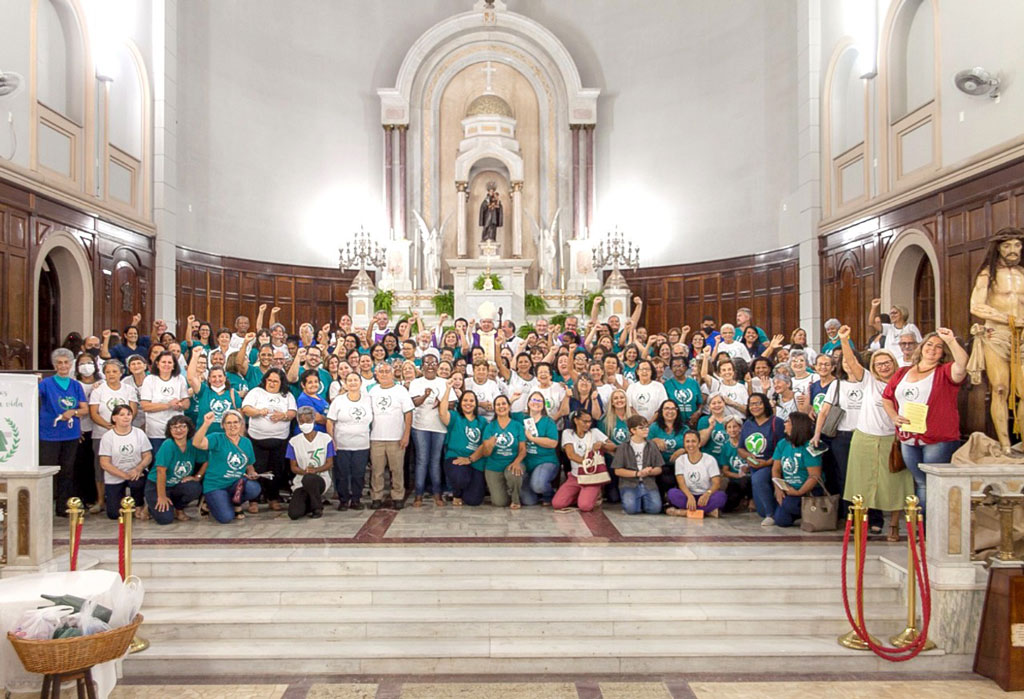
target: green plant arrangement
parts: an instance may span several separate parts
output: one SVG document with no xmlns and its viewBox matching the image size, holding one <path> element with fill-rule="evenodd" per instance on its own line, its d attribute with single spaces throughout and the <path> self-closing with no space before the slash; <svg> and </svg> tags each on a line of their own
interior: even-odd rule
<svg viewBox="0 0 1024 699">
<path fill-rule="evenodd" d="M 474 289 L 479 290 L 484 289 L 485 281 L 489 277 L 491 281 L 493 290 L 503 290 L 503 286 L 497 274 L 492 273 L 488 275 L 481 273 L 475 280 L 473 285 Z"/>
<path fill-rule="evenodd" d="M 375 311 L 384 311 L 390 317 L 395 300 L 395 294 L 393 290 L 378 290 L 374 295 L 373 303 Z"/>
<path fill-rule="evenodd" d="M 555 326 L 564 326 L 567 314 L 563 313 L 559 313 L 551 317 L 549 320 L 550 325 Z"/>
<path fill-rule="evenodd" d="M 436 316 L 446 314 L 450 317 L 454 315 L 454 290 L 446 290 L 437 294 L 432 297 L 432 301 Z"/>
<path fill-rule="evenodd" d="M 595 292 L 588 292 L 583 299 L 583 313 L 588 316 L 591 312 L 594 301 L 598 296 L 602 296 L 603 292 L 600 290 Z M 599 308 L 604 306 L 603 298 Z"/>
<path fill-rule="evenodd" d="M 542 315 L 547 313 L 548 307 L 542 296 L 528 293 L 524 296 L 525 306 L 525 311 L 527 315 Z"/>
<path fill-rule="evenodd" d="M 525 323 L 520 325 L 517 331 L 517 336 L 522 339 L 525 339 L 531 332 L 535 332 L 535 328 L 533 324 Z"/>
</svg>

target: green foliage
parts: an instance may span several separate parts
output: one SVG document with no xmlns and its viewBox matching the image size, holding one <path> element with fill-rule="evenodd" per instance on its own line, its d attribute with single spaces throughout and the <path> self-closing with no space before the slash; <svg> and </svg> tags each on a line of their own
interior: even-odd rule
<svg viewBox="0 0 1024 699">
<path fill-rule="evenodd" d="M 384 311 L 390 317 L 395 300 L 395 294 L 393 290 L 378 290 L 374 295 L 373 303 L 375 311 Z"/>
<path fill-rule="evenodd" d="M 594 301 L 597 297 L 602 295 L 602 291 L 588 292 L 583 298 L 582 306 L 584 315 L 590 315 Z M 604 306 L 604 302 L 603 298 L 599 308 Z"/>
<path fill-rule="evenodd" d="M 432 301 L 436 315 L 446 314 L 450 317 L 454 315 L 454 290 L 448 290 L 439 293 L 432 297 Z"/>
<path fill-rule="evenodd" d="M 504 288 L 497 274 L 492 273 L 488 275 L 481 273 L 474 282 L 473 287 L 477 290 L 483 290 L 487 278 L 490 277 L 492 284 L 492 288 L 495 290 L 501 290 Z"/>
<path fill-rule="evenodd" d="M 527 315 L 542 315 L 548 313 L 548 308 L 546 302 L 542 296 L 528 293 L 526 293 L 524 298 L 525 304 L 525 311 Z"/>
<path fill-rule="evenodd" d="M 563 327 L 564 327 L 565 321 L 568 315 L 564 313 L 560 313 L 553 316 L 548 320 L 551 326 L 557 325 Z"/>
<path fill-rule="evenodd" d="M 534 325 L 529 323 L 525 323 L 518 327 L 517 334 L 520 339 L 525 339 L 530 333 L 535 331 Z"/>
</svg>

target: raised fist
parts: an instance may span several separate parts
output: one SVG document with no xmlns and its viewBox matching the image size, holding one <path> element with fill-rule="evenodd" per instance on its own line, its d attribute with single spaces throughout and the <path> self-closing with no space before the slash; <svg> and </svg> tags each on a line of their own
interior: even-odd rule
<svg viewBox="0 0 1024 699">
<path fill-rule="evenodd" d="M 247 344 L 253 342 L 256 338 L 256 334 L 251 332 L 250 332 L 245 335 L 244 339 Z"/>
<path fill-rule="evenodd" d="M 872 307 L 877 307 L 881 306 L 881 299 L 879 298 L 873 298 L 871 302 Z"/>
<path fill-rule="evenodd" d="M 108 339 L 111 335 L 111 331 L 108 329 L 104 329 L 101 334 L 103 339 Z"/>
<path fill-rule="evenodd" d="M 272 314 L 276 314 L 280 312 L 281 308 L 276 306 L 275 305 L 272 309 Z"/>
<path fill-rule="evenodd" d="M 851 330 L 848 325 L 844 325 L 839 328 L 838 333 L 838 337 L 842 340 L 848 340 L 850 336 Z"/>
<path fill-rule="evenodd" d="M 642 305 L 643 301 L 641 297 L 639 296 L 633 296 L 633 301 L 635 305 Z"/>
<path fill-rule="evenodd" d="M 142 318 L 142 314 L 140 313 L 136 313 L 132 318 L 132 325 L 138 325 Z"/>
<path fill-rule="evenodd" d="M 267 304 L 264 303 L 259 305 L 259 310 L 261 313 L 266 311 L 267 307 Z"/>
</svg>

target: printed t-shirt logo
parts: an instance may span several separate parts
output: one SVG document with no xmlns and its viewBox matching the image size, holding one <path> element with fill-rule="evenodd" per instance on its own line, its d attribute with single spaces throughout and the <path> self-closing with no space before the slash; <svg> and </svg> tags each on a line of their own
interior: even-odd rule
<svg viewBox="0 0 1024 699">
<path fill-rule="evenodd" d="M 636 392 L 636 400 L 638 404 L 645 405 L 649 402 L 651 398 L 651 394 L 648 392 Z"/>
<path fill-rule="evenodd" d="M 210 411 L 215 415 L 215 421 L 220 422 L 223 416 L 231 407 L 231 403 L 229 399 L 215 399 L 210 401 Z"/>
<path fill-rule="evenodd" d="M 814 410 L 820 412 L 821 408 L 825 401 L 826 395 L 823 391 L 817 395 L 814 399 L 812 404 Z"/>
<path fill-rule="evenodd" d="M 246 465 L 246 457 L 241 453 L 232 451 L 226 458 L 226 462 L 229 467 L 233 469 L 240 469 Z"/>
<path fill-rule="evenodd" d="M 503 432 L 505 431 L 497 433 L 495 443 L 497 447 L 504 449 L 510 449 L 513 445 L 515 440 L 513 435 L 509 432 Z"/>
<path fill-rule="evenodd" d="M 349 413 L 351 418 L 356 422 L 360 422 L 366 417 L 366 413 L 365 409 L 360 406 L 355 406 L 350 409 Z"/>
<path fill-rule="evenodd" d="M 127 405 L 129 401 L 127 401 L 122 398 L 117 396 L 109 397 L 105 404 L 106 408 L 112 413 L 113 409 L 120 405 Z"/>
<path fill-rule="evenodd" d="M 72 409 L 77 407 L 78 402 L 74 397 L 70 396 L 61 396 L 58 402 L 60 407 L 66 410 Z"/>
<path fill-rule="evenodd" d="M 318 467 L 323 466 L 323 459 L 326 451 L 324 447 L 321 447 L 308 452 L 308 458 L 310 465 L 315 468 Z"/>
<path fill-rule="evenodd" d="M 129 443 L 124 443 L 119 448 L 119 453 L 123 455 L 129 455 L 134 453 L 135 449 L 134 445 Z"/>
<path fill-rule="evenodd" d="M 698 483 L 701 479 L 701 473 L 697 471 L 690 471 L 687 475 L 688 479 L 693 483 Z"/>
<path fill-rule="evenodd" d="M 916 386 L 906 386 L 901 392 L 902 396 L 905 401 L 913 402 L 917 401 L 920 395 L 920 389 Z"/>
<path fill-rule="evenodd" d="M 730 470 L 735 473 L 741 473 L 743 466 L 744 468 L 745 463 L 743 459 L 737 455 L 733 455 L 730 460 Z"/>
<path fill-rule="evenodd" d="M 782 470 L 785 481 L 792 483 L 792 480 L 797 477 L 799 470 L 799 461 L 794 457 L 787 456 L 782 461 Z"/>
<path fill-rule="evenodd" d="M 189 461 L 186 460 L 182 461 L 176 461 L 172 470 L 174 476 L 176 480 L 180 480 L 190 475 L 192 470 L 192 465 Z"/>
<path fill-rule="evenodd" d="M 724 429 L 715 429 L 712 434 L 712 442 L 717 445 L 721 445 L 724 444 L 727 438 L 727 434 Z"/>
<path fill-rule="evenodd" d="M 384 395 L 379 397 L 377 401 L 377 406 L 379 410 L 384 411 L 388 410 L 392 406 L 392 401 L 390 395 Z"/>
<path fill-rule="evenodd" d="M 682 388 L 674 391 L 675 402 L 680 405 L 689 406 L 693 400 L 693 394 L 692 390 L 686 388 Z"/>
<path fill-rule="evenodd" d="M 627 438 L 627 430 L 621 427 L 616 427 L 613 433 L 613 438 L 616 443 L 620 443 L 624 442 Z"/>
<path fill-rule="evenodd" d="M 758 455 L 762 454 L 766 446 L 766 440 L 763 434 L 759 433 L 753 433 L 747 437 L 744 443 L 746 450 L 753 454 Z"/>
<path fill-rule="evenodd" d="M 481 437 L 481 433 L 479 429 L 468 425 L 465 429 L 465 434 L 468 446 L 474 446 L 479 445 Z"/>
<path fill-rule="evenodd" d="M 172 386 L 165 385 L 160 387 L 160 395 L 167 397 L 174 395 L 174 387 Z"/>
</svg>

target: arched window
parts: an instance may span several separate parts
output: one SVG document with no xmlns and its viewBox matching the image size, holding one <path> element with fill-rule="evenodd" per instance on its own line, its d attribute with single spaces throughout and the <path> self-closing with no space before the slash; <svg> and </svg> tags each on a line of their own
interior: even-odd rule
<svg viewBox="0 0 1024 699">
<path fill-rule="evenodd" d="M 126 42 L 111 52 L 108 81 L 104 83 L 106 87 L 106 148 L 105 197 L 112 205 L 128 209 L 135 213 L 141 213 L 142 191 L 144 180 L 143 168 L 146 146 L 145 137 L 148 94 L 145 79 L 145 66 Z"/>
<path fill-rule="evenodd" d="M 36 75 L 37 113 L 34 161 L 38 169 L 67 180 L 78 188 L 82 187 L 85 156 L 83 150 L 85 146 L 84 131 L 86 126 L 88 110 L 86 103 L 86 52 L 82 26 L 73 6 L 68 0 L 38 0 L 36 16 Z"/>
<path fill-rule="evenodd" d="M 858 67 L 858 51 L 851 45 L 840 45 L 839 52 L 832 62 L 827 83 L 828 112 L 830 117 L 829 134 L 830 203 L 832 209 L 837 209 L 862 200 L 868 196 L 869 186 L 866 158 L 866 88 Z"/>
<path fill-rule="evenodd" d="M 939 167 L 939 125 L 936 106 L 938 93 L 935 12 L 935 0 L 896 0 L 890 12 L 882 42 L 884 86 L 883 122 L 890 181 L 896 186 L 916 179 Z"/>
</svg>

